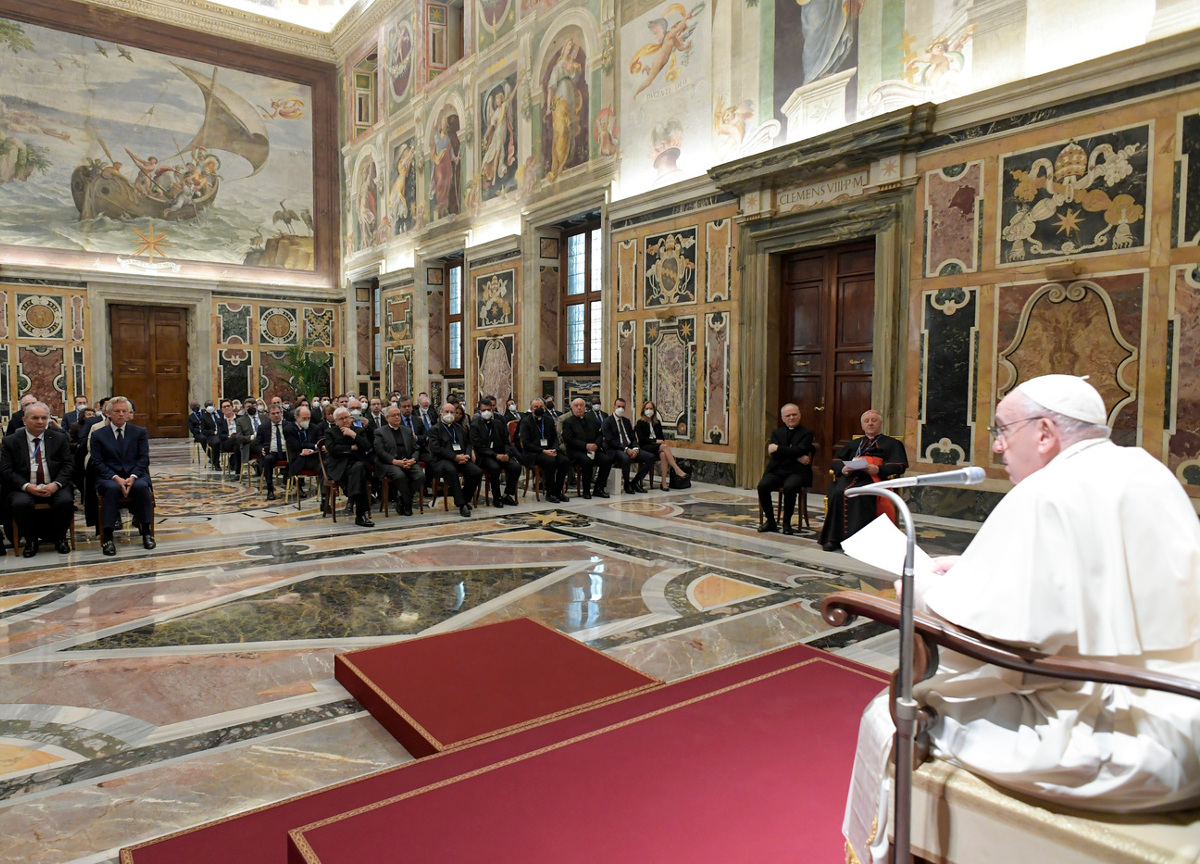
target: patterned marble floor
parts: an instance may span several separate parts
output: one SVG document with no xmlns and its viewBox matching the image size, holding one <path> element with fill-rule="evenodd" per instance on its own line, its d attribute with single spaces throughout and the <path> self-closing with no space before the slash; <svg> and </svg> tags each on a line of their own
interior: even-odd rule
<svg viewBox="0 0 1200 864">
<path fill-rule="evenodd" d="M 117 559 L 101 558 L 98 543 L 79 521 L 75 553 L 0 560 L 0 837 L 0 863 L 53 864 L 115 861 L 120 846 L 407 761 L 410 757 L 332 678 L 333 656 L 340 651 L 520 616 L 532 617 L 663 680 L 673 680 L 794 642 L 805 642 L 887 668 L 894 666 L 895 639 L 870 623 L 831 633 L 815 611 L 822 595 L 845 587 L 890 593 L 891 578 L 838 554 L 821 552 L 812 530 L 796 537 L 756 534 L 757 508 L 752 493 L 698 484 L 689 490 L 551 505 L 532 500 L 517 508 L 479 508 L 469 520 L 437 507 L 416 518 L 378 518 L 375 530 L 321 518 L 314 504 L 268 507 L 260 492 L 192 464 L 184 444 L 155 440 L 151 453 L 156 486 L 158 550 L 145 552 L 131 531 L 119 537 Z M 920 525 L 920 543 L 931 552 L 960 551 L 970 539 L 972 525 L 942 522 Z M 818 531 L 821 502 L 814 496 L 809 505 Z"/>
</svg>

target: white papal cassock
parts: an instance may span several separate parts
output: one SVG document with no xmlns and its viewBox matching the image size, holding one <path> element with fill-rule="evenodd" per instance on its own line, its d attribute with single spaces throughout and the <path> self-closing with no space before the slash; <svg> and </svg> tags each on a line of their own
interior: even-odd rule
<svg viewBox="0 0 1200 864">
<path fill-rule="evenodd" d="M 996 640 L 1064 656 L 1085 656 L 1200 680 L 1200 520 L 1171 471 L 1140 448 L 1119 447 L 1104 438 L 1075 443 L 1013 488 L 995 509 L 959 561 L 947 574 L 917 583 L 916 607 Z M 1060 681 L 999 669 L 944 651 L 939 674 L 915 687 L 917 699 L 938 711 L 931 733 L 934 754 L 1015 791 L 1081 808 L 1110 811 L 1141 811 L 1169 808 L 1200 797 L 1200 700 L 1115 686 Z M 881 781 L 893 732 L 884 693 L 864 713 L 844 831 L 860 861 L 873 860 L 866 844 L 875 818 L 879 817 L 877 851 L 884 845 L 886 809 L 880 807 Z"/>
</svg>

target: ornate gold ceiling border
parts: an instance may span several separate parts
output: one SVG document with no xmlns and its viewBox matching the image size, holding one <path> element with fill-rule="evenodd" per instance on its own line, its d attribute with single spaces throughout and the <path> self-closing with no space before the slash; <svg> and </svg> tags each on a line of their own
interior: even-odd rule
<svg viewBox="0 0 1200 864">
<path fill-rule="evenodd" d="M 337 63 L 337 57 L 330 40 L 330 35 L 319 31 L 198 0 L 170 0 L 166 2 L 151 2 L 147 0 L 84 0 L 88 5 L 121 11 L 138 17 L 252 44 L 290 54 L 330 63 Z"/>
<path fill-rule="evenodd" d="M 344 57 L 354 51 L 372 30 L 378 27 L 385 15 L 400 8 L 406 2 L 389 2 L 389 0 L 375 0 L 369 3 L 364 0 L 358 0 L 334 27 L 329 36 L 332 48 L 338 57 Z"/>
</svg>

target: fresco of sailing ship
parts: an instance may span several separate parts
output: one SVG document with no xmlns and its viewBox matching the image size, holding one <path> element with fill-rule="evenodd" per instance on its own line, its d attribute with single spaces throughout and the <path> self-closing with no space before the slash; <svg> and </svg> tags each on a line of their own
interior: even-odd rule
<svg viewBox="0 0 1200 864">
<path fill-rule="evenodd" d="M 209 78 L 180 65 L 171 63 L 201 90 L 205 101 L 205 115 L 202 125 L 192 140 L 163 162 L 153 155 L 139 155 L 129 148 L 125 149 L 133 165 L 135 177 L 131 180 L 122 173 L 123 163 L 115 158 L 106 143 L 99 141 L 108 161 L 93 159 L 75 169 L 71 177 L 71 192 L 81 221 L 104 216 L 121 221 L 147 217 L 172 221 L 184 221 L 196 218 L 215 202 L 220 188 L 220 153 L 235 154 L 250 163 L 252 177 L 266 164 L 270 149 L 266 126 L 258 110 L 234 91 L 217 82 L 217 68 Z"/>
</svg>

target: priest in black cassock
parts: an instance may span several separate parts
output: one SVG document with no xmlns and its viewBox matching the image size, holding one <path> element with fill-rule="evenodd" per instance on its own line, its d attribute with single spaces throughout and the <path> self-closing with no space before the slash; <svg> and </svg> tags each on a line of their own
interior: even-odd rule
<svg viewBox="0 0 1200 864">
<path fill-rule="evenodd" d="M 825 551 L 838 551 L 842 541 L 876 518 L 878 497 L 867 496 L 848 499 L 843 495 L 846 489 L 901 476 L 908 468 L 906 452 L 901 442 L 881 433 L 882 417 L 878 411 L 871 409 L 863 413 L 860 419 L 864 435 L 849 442 L 837 451 L 831 463 L 835 478 L 827 493 L 827 513 L 820 540 Z M 846 465 L 856 459 L 864 459 L 867 463 L 863 469 L 851 469 Z"/>
<path fill-rule="evenodd" d="M 782 426 L 771 433 L 768 445 L 769 458 L 766 470 L 757 488 L 765 522 L 759 527 L 759 532 L 774 532 L 779 530 L 771 498 L 774 491 L 783 487 L 783 534 L 793 534 L 791 520 L 798 492 L 803 488 L 811 488 L 813 476 L 811 465 L 813 450 L 813 432 L 800 425 L 801 415 L 798 405 L 787 403 L 781 409 Z"/>
</svg>

